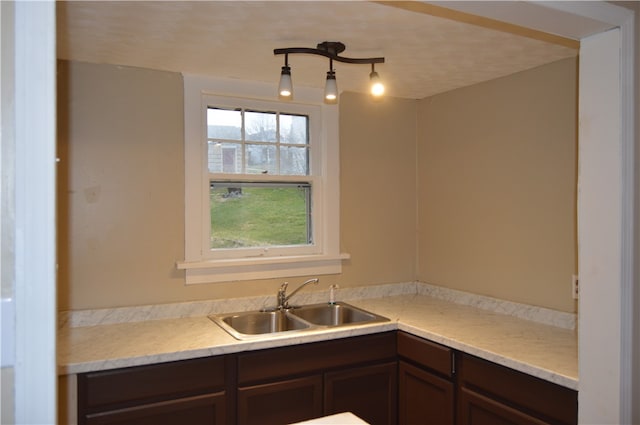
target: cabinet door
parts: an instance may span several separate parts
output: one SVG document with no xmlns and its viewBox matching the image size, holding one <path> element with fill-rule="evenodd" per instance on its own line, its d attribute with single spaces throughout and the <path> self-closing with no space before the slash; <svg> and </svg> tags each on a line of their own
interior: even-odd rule
<svg viewBox="0 0 640 425">
<path fill-rule="evenodd" d="M 84 419 L 84 423 L 91 425 L 180 425 L 185 424 L 202 425 L 225 424 L 225 398 L 224 393 L 218 393 L 165 401 L 87 415 Z"/>
<path fill-rule="evenodd" d="M 275 424 L 282 424 L 302 421 L 322 416 L 322 375 L 312 376 L 265 384 L 239 388 L 237 394 L 238 409 L 237 416 L 239 425 L 250 424 L 258 424 L 262 425 Z"/>
<path fill-rule="evenodd" d="M 325 415 L 345 412 L 350 412 L 372 425 L 396 423 L 396 405 L 397 383 L 396 362 L 355 368 L 325 374 Z"/>
<path fill-rule="evenodd" d="M 402 361 L 399 362 L 399 424 L 454 424 L 454 384 L 431 373 Z"/>
<path fill-rule="evenodd" d="M 472 399 L 477 401 L 480 394 L 484 396 L 483 400 L 499 400 L 502 405 L 508 405 L 516 411 L 524 412 L 528 415 L 538 418 L 541 422 L 533 422 L 529 421 L 513 423 L 547 423 L 571 425 L 577 424 L 577 411 L 578 403 L 576 391 L 552 383 L 467 354 L 461 354 L 458 363 L 458 382 L 461 387 L 477 395 Z M 481 405 L 486 406 L 487 402 Z M 461 411 L 466 412 L 467 408 Z"/>
<path fill-rule="evenodd" d="M 541 425 L 547 423 L 518 410 L 514 409 L 495 400 L 474 392 L 466 388 L 461 388 L 459 394 L 459 425 Z"/>
</svg>

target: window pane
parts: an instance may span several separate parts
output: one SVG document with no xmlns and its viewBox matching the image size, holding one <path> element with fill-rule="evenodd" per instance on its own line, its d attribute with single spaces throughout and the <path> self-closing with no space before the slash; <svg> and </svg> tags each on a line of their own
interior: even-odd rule
<svg viewBox="0 0 640 425">
<path fill-rule="evenodd" d="M 285 175 L 308 175 L 308 149 L 305 147 L 290 147 L 282 146 L 280 152 L 280 174 Z"/>
<path fill-rule="evenodd" d="M 308 117 L 304 116 L 290 115 L 280 114 L 280 139 L 281 143 L 294 144 L 308 144 Z"/>
<path fill-rule="evenodd" d="M 241 111 L 237 110 L 227 110 L 209 107 L 207 111 L 207 132 L 208 138 L 235 140 L 241 140 L 241 134 L 242 118 Z"/>
<path fill-rule="evenodd" d="M 238 143 L 227 143 L 208 141 L 208 170 L 212 173 L 242 173 L 242 145 Z"/>
<path fill-rule="evenodd" d="M 254 112 L 245 112 L 245 139 L 251 141 L 276 142 L 276 113 Z"/>
<path fill-rule="evenodd" d="M 275 145 L 260 145 L 246 144 L 246 174 L 277 174 L 277 162 L 276 149 Z"/>
<path fill-rule="evenodd" d="M 311 243 L 310 227 L 310 186 L 306 184 L 294 184 L 224 183 L 210 182 L 210 212 L 211 226 L 210 249 L 303 245 Z"/>
</svg>

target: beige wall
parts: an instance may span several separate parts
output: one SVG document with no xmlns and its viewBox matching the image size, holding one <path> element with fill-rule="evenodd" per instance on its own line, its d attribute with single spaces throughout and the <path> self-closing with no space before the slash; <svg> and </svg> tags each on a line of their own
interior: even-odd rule
<svg viewBox="0 0 640 425">
<path fill-rule="evenodd" d="M 550 65 L 439 95 L 420 101 L 418 115 L 418 206 L 419 212 L 418 247 L 418 280 L 480 294 L 567 311 L 575 311 L 575 303 L 570 295 L 571 277 L 577 268 L 575 224 L 576 211 L 577 93 L 577 59 L 567 59 Z"/>
<path fill-rule="evenodd" d="M 175 269 L 175 262 L 183 258 L 184 242 L 183 112 L 182 81 L 180 74 L 116 66 L 61 62 L 59 69 L 59 204 L 59 310 L 70 310 L 163 303 L 275 293 L 282 279 L 184 286 L 184 273 Z M 415 256 L 414 241 L 415 206 L 399 209 L 397 205 L 415 205 L 415 101 L 388 99 L 369 108 L 367 98 L 345 94 L 341 101 L 342 221 L 341 244 L 353 257 L 345 264 L 343 276 L 322 276 L 320 288 L 334 283 L 346 286 L 413 280 Z M 292 284 L 305 278 L 291 278 Z M 396 174 L 390 180 L 387 173 Z"/>
<path fill-rule="evenodd" d="M 182 90 L 181 76 L 177 74 L 113 66 L 60 62 L 58 73 L 58 142 L 59 156 L 58 209 L 59 309 L 67 310 L 181 300 L 182 277 L 173 264 L 180 257 L 183 238 L 183 217 Z"/>
<path fill-rule="evenodd" d="M 342 275 L 323 276 L 320 287 L 335 283 L 350 286 L 419 280 L 468 291 L 573 312 L 569 280 L 576 267 L 575 241 L 576 61 L 566 60 L 548 66 L 419 101 L 388 98 L 374 103 L 365 95 L 343 93 L 340 104 L 341 166 L 341 249 L 352 256 L 344 265 Z M 59 131 L 59 309 L 70 310 L 202 300 L 274 293 L 282 279 L 185 286 L 183 272 L 175 270 L 175 261 L 182 259 L 184 244 L 182 78 L 174 73 L 106 65 L 59 62 Z"/>
<path fill-rule="evenodd" d="M 379 102 L 372 102 L 370 95 L 346 93 L 340 97 L 341 223 L 341 249 L 351 254 L 351 259 L 343 267 L 343 281 L 359 284 L 390 282 L 410 282 L 415 280 L 415 233 L 416 211 L 415 182 L 416 165 L 415 154 L 416 126 L 416 101 L 387 98 Z"/>
</svg>

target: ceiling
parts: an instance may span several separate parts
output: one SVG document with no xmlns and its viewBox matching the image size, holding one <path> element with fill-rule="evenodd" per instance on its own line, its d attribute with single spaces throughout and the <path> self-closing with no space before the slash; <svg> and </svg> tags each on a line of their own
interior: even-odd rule
<svg viewBox="0 0 640 425">
<path fill-rule="evenodd" d="M 385 56 L 385 63 L 376 66 L 390 96 L 417 99 L 507 75 L 577 55 L 575 48 L 534 38 L 380 3 L 364 1 L 331 2 L 327 1 L 196 1 L 128 1 L 124 2 L 71 1 L 57 3 L 57 30 L 58 58 L 85 62 L 114 64 L 212 76 L 277 83 L 284 57 L 273 55 L 273 48 L 294 47 L 314 47 L 321 41 L 341 41 L 348 47 L 341 55 L 351 57 Z M 326 57 L 292 54 L 289 58 L 294 86 L 323 87 L 328 65 Z M 367 92 L 369 66 L 334 63 L 339 90 Z"/>
</svg>

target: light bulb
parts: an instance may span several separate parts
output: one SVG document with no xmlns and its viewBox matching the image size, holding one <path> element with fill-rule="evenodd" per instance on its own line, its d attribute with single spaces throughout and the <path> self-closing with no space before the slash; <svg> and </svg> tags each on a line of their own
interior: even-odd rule
<svg viewBox="0 0 640 425">
<path fill-rule="evenodd" d="M 327 76 L 325 88 L 325 102 L 330 103 L 336 103 L 338 95 L 338 91 L 337 84 L 334 71 L 328 71 Z"/>
<path fill-rule="evenodd" d="M 371 94 L 374 96 L 378 97 L 383 95 L 385 90 L 385 88 L 377 72 L 373 71 L 372 71 L 370 75 L 371 87 Z"/>
<path fill-rule="evenodd" d="M 293 89 L 292 88 L 292 81 L 290 71 L 290 67 L 285 65 L 282 68 L 279 86 L 279 96 L 283 98 L 291 98 Z"/>
</svg>

